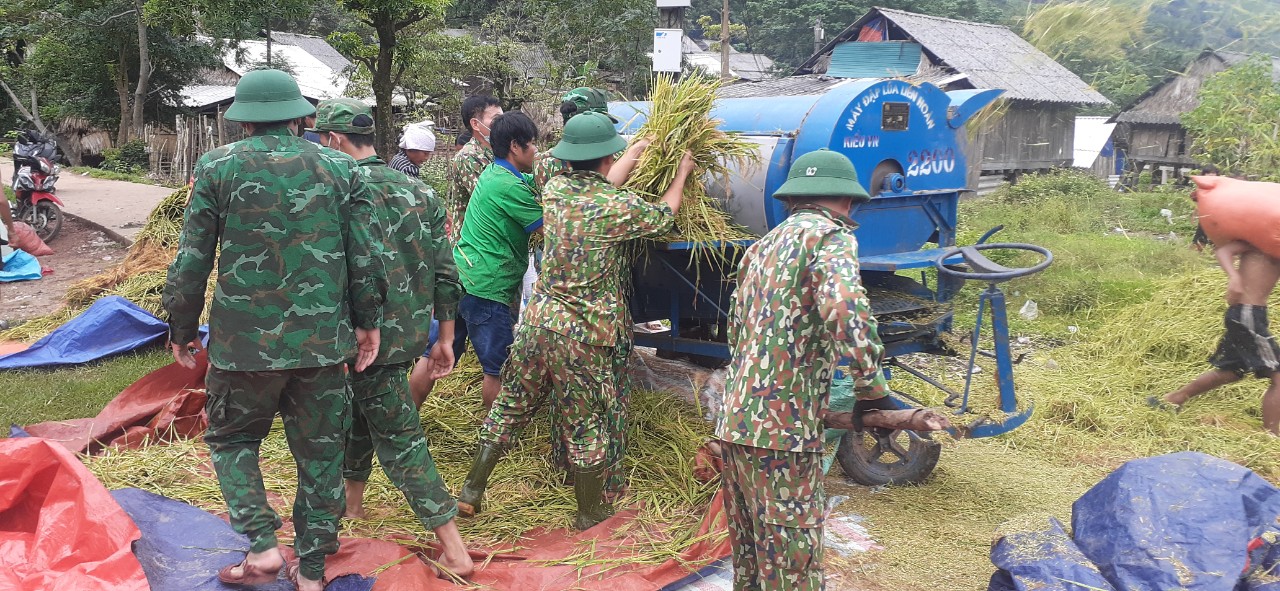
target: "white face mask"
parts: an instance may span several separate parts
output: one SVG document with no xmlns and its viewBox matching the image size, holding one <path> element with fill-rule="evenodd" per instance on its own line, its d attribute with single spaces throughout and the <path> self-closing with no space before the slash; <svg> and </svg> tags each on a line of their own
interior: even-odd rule
<svg viewBox="0 0 1280 591">
<path fill-rule="evenodd" d="M 477 120 L 477 124 L 485 127 L 485 135 L 480 136 L 486 144 L 490 143 L 490 135 L 491 131 L 488 125 L 484 124 L 484 123 Z"/>
</svg>

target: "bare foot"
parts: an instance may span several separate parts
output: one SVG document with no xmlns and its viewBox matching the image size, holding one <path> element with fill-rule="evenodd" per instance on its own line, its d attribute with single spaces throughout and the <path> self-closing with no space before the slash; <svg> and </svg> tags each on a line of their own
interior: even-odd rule
<svg viewBox="0 0 1280 591">
<path fill-rule="evenodd" d="M 471 576 L 474 571 L 474 564 L 460 535 L 455 520 L 451 520 L 433 530 L 442 545 L 442 552 L 435 567 L 438 576 L 445 578 L 451 577 L 464 578 Z"/>
<path fill-rule="evenodd" d="M 323 581 L 318 581 L 309 579 L 299 574 L 296 581 L 296 591 L 324 591 L 325 585 Z"/>
<path fill-rule="evenodd" d="M 464 551 L 456 555 L 442 554 L 437 561 L 439 566 L 438 572 L 442 578 L 446 578 L 450 575 L 459 578 L 466 578 L 471 576 L 474 572 L 474 562 L 468 553 Z M 439 569 L 443 569 L 448 572 L 440 573 Z"/>
</svg>

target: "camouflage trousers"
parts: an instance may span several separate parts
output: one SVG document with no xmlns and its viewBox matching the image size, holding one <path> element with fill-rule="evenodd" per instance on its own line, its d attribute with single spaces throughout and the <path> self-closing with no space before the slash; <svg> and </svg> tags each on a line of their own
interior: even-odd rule
<svg viewBox="0 0 1280 591">
<path fill-rule="evenodd" d="M 502 389 L 484 423 L 480 437 L 482 442 L 506 448 L 511 444 L 540 408 L 550 399 L 553 429 L 559 432 L 552 439 L 561 438 L 566 442 L 567 462 L 576 470 L 599 466 L 609 458 L 620 463 L 621 458 L 610 458 L 608 453 L 617 423 L 613 416 L 618 413 L 617 383 L 614 374 L 614 351 L 611 347 L 593 346 L 539 327 L 520 325 L 517 330 L 508 361 L 502 368 Z"/>
<path fill-rule="evenodd" d="M 275 371 L 225 371 L 212 366 L 206 378 L 208 427 L 204 439 L 210 449 L 212 462 L 228 507 L 232 527 L 250 538 L 252 552 L 261 552 L 277 546 L 276 531 L 283 522 L 269 504 L 259 464 L 259 446 L 269 432 L 277 412 L 281 416 L 288 444 L 298 466 L 298 483 L 292 516 L 296 536 L 295 547 L 304 577 L 315 580 L 323 578 L 326 555 L 337 552 L 339 518 L 345 501 L 342 479 L 343 439 L 349 417 L 350 395 L 343 365 Z"/>
<path fill-rule="evenodd" d="M 724 472 L 722 482 L 734 571 L 734 591 L 811 591 L 824 589 L 822 563 L 822 528 L 824 513 L 824 495 L 822 482 L 821 453 L 779 451 L 740 445 L 721 441 Z"/>
<path fill-rule="evenodd" d="M 456 502 L 450 494 L 435 465 L 423 432 L 418 411 L 411 398 L 408 383 L 408 374 L 412 361 L 406 363 L 371 366 L 363 372 L 351 374 L 351 387 L 353 392 L 352 423 L 347 435 L 346 461 L 343 476 L 352 480 L 367 481 L 372 471 L 372 460 L 375 449 L 383 470 L 392 484 L 402 492 L 415 514 L 426 529 L 433 530 L 448 523 L 457 513 Z"/>
<path fill-rule="evenodd" d="M 633 351 L 633 343 L 629 339 L 618 341 L 613 350 L 613 371 L 617 401 L 615 410 L 608 417 L 610 423 L 609 430 L 611 434 L 606 452 L 606 461 L 607 467 L 605 485 L 606 494 L 616 495 L 622 491 L 626 483 L 626 475 L 623 469 L 623 461 L 628 441 L 629 418 L 628 412 L 632 386 L 628 365 L 630 356 Z M 552 465 L 568 473 L 571 469 L 568 459 L 568 428 L 563 424 L 564 414 L 552 412 Z"/>
</svg>

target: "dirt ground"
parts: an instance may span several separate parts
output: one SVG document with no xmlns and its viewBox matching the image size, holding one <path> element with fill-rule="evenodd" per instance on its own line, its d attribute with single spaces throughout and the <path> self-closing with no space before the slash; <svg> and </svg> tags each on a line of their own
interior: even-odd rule
<svg viewBox="0 0 1280 591">
<path fill-rule="evenodd" d="M 61 232 L 49 245 L 56 253 L 38 259 L 43 267 L 53 270 L 39 280 L 4 283 L 0 283 L 0 320 L 11 323 L 39 316 L 62 307 L 62 299 L 68 287 L 77 281 L 97 274 L 120 261 L 126 255 L 127 247 L 110 239 L 106 234 L 76 219 L 68 217 L 64 221 Z"/>
</svg>

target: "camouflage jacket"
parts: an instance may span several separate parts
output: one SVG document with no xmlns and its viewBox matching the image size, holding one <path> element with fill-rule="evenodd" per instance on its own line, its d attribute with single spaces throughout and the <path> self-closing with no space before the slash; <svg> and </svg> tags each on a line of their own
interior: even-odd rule
<svg viewBox="0 0 1280 591">
<path fill-rule="evenodd" d="M 494 155 L 491 149 L 483 146 L 473 136 L 453 157 L 448 164 L 447 173 L 450 189 L 446 204 L 446 228 L 452 244 L 456 245 L 459 239 L 466 209 L 480 175 L 488 165 L 494 162 Z"/>
<path fill-rule="evenodd" d="M 333 366 L 355 356 L 354 326 L 373 329 L 380 325 L 387 286 L 385 271 L 376 251 L 381 235 L 370 196 L 351 158 L 294 136 L 285 127 L 275 127 L 204 154 L 194 168 L 195 181 L 176 256 L 169 269 L 162 302 L 169 316 L 171 343 L 195 341 L 210 273 L 217 259 L 217 282 L 210 312 L 209 361 L 217 368 L 233 371 L 261 371 Z"/>
<path fill-rule="evenodd" d="M 889 392 L 879 366 L 883 349 L 865 292 L 860 282 L 853 221 L 821 208 L 800 209 L 746 250 L 738 269 L 738 286 L 732 298 L 727 341 L 733 358 L 726 379 L 723 416 L 716 435 L 724 441 L 773 450 L 821 452 L 823 448 L 821 417 L 827 409 L 833 371 L 842 359 L 848 359 L 858 398 L 877 398 Z"/>
<path fill-rule="evenodd" d="M 380 336 L 381 346 L 375 364 L 381 365 L 412 361 L 426 350 L 432 317 L 441 320 L 454 320 L 462 291 L 445 229 L 445 211 L 431 188 L 399 171 L 389 167 L 377 156 L 358 160 L 362 180 L 374 198 L 376 215 L 383 232 L 380 254 L 387 273 L 388 289 Z"/>
<path fill-rule="evenodd" d="M 533 175 L 534 185 L 538 193 L 544 191 L 547 183 L 550 179 L 569 169 L 568 163 L 552 156 L 550 150 L 538 154 L 535 161 Z"/>
<path fill-rule="evenodd" d="M 551 178 L 543 195 L 544 227 L 544 254 L 541 268 L 522 321 L 594 346 L 614 346 L 620 337 L 628 339 L 631 324 L 628 306 L 623 294 L 623 282 L 630 279 L 630 262 L 626 256 L 625 244 L 632 239 L 659 236 L 669 231 L 674 223 L 674 216 L 667 204 L 646 202 L 638 195 L 614 187 L 597 172 L 572 171 Z"/>
</svg>

